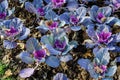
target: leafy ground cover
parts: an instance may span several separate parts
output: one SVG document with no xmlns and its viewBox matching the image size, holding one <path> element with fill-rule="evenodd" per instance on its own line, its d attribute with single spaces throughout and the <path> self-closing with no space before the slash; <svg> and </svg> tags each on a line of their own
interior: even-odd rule
<svg viewBox="0 0 120 80">
<path fill-rule="evenodd" d="M 0 0 L 0 4 L 3 1 L 8 1 L 8 7 L 5 11 L 7 17 L 0 20 L 0 35 L 1 35 L 0 42 L 0 79 L 3 80 L 60 80 L 67 80 L 66 75 L 69 80 L 97 80 L 99 75 L 104 72 L 107 77 L 99 77 L 100 80 L 120 80 L 120 68 L 119 64 L 120 60 L 119 61 L 120 51 L 120 20 L 119 22 L 120 14 L 119 16 L 120 10 L 119 11 L 120 4 L 119 0 L 115 4 L 119 6 L 113 6 L 114 2 L 107 0 L 94 0 L 96 1 L 88 0 L 69 0 L 60 4 L 54 2 L 58 0 L 52 0 L 52 4 L 48 2 L 51 0 L 43 0 L 43 3 L 41 4 L 42 0 L 4 0 Z M 3 26 L 10 26 L 10 30 L 5 29 L 7 32 L 7 37 L 1 34 L 4 30 Z M 102 11 L 104 12 L 105 10 L 107 15 L 98 12 L 103 7 L 107 7 L 108 8 Z M 109 67 L 114 67 L 110 73 L 110 77 L 107 72 Z M 17 29 L 9 25 L 15 26 L 20 25 Z M 96 41 L 96 36 L 94 33 L 98 33 L 97 38 L 100 37 Z M 108 36 L 106 39 L 102 38 L 103 35 Z M 11 40 L 16 41 L 12 43 L 6 40 Z M 36 13 L 37 5 L 40 7 Z M 94 13 L 90 17 L 90 11 Z M 91 70 L 91 66 L 95 66 L 93 70 Z M 96 73 L 94 74 L 91 73 L 95 70 Z M 94 10 L 98 9 L 97 14 Z M 98 66 L 104 66 L 104 69 Z M 59 15 L 59 19 L 55 18 Z M 16 36 L 14 40 L 12 36 Z M 3 13 L 1 17 L 4 17 Z M 86 68 L 86 65 L 90 66 Z M 56 74 L 58 73 L 64 73 L 62 74 Z M 45 9 L 46 13 L 43 12 Z M 54 43 L 55 45 L 51 47 Z M 35 55 L 30 55 L 33 53 Z M 29 70 L 24 70 L 26 68 Z M 35 3 L 31 3 L 35 1 Z M 56 33 L 57 31 L 58 29 L 58 33 Z M 115 50 L 113 49 L 115 46 Z M 91 63 L 90 65 L 87 63 Z M 95 76 L 93 75 L 97 75 L 97 77 Z M 35 70 L 34 72 L 33 67 Z M 60 29 L 58 27 L 59 25 Z M 47 44 L 50 43 L 50 45 Z M 102 60 L 100 60 L 103 59 L 103 63 Z M 67 11 L 66 9 L 67 6 Z M 0 16 L 1 16 L 1 11 Z M 6 23 L 11 23 L 9 24 Z M 39 66 L 38 64 L 39 61 Z"/>
</svg>

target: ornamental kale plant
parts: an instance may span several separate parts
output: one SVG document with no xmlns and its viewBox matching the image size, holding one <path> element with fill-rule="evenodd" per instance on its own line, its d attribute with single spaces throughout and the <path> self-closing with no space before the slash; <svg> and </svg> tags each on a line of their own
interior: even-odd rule
<svg viewBox="0 0 120 80">
<path fill-rule="evenodd" d="M 6 9 L 8 8 L 8 4 L 7 0 L 3 1 L 0 3 L 0 20 L 5 19 L 5 18 L 7 14 L 6 12 L 8 11 Z"/>
<path fill-rule="evenodd" d="M 26 45 L 26 51 L 21 52 L 19 56 L 23 62 L 27 63 L 28 64 L 33 64 L 35 61 L 37 64 L 35 68 L 29 68 L 23 69 L 20 73 L 20 77 L 25 78 L 31 76 L 33 74 L 34 70 L 38 65 L 40 62 L 44 62 L 45 60 L 45 63 L 52 67 L 54 67 L 54 68 L 59 66 L 60 65 L 60 61 L 67 62 L 70 60 L 72 60 L 72 56 L 68 53 L 72 48 L 77 46 L 77 42 L 75 41 L 71 41 L 70 43 L 65 35 L 62 35 L 62 37 L 59 33 L 57 34 L 45 35 L 42 37 L 41 38 L 42 45 L 43 43 L 44 45 L 43 49 L 39 44 L 39 43 L 35 38 L 31 38 L 27 40 Z M 27 73 L 26 72 L 27 70 L 31 71 Z M 30 56 L 33 55 L 33 57 Z"/>
<path fill-rule="evenodd" d="M 26 43 L 26 51 L 21 52 L 19 56 L 23 62 L 27 63 L 28 64 L 33 64 L 35 62 L 42 62 L 43 61 L 44 62 L 46 55 L 46 51 L 43 47 L 42 49 L 42 46 L 40 46 L 38 41 L 36 40 L 38 39 L 33 38 L 29 38 Z M 33 55 L 33 57 L 29 56 L 32 55 Z"/>
<path fill-rule="evenodd" d="M 80 27 L 83 21 L 82 20 L 84 16 L 85 18 L 86 12 L 86 8 L 84 7 L 80 7 L 76 9 L 76 12 L 72 12 L 70 13 L 66 12 L 60 15 L 59 17 L 60 21 L 63 21 L 71 27 L 71 30 L 76 31 L 78 31 L 82 28 Z"/>
<path fill-rule="evenodd" d="M 118 0 L 112 0 L 112 3 L 113 7 L 115 10 L 120 8 L 120 1 Z"/>
<path fill-rule="evenodd" d="M 62 9 L 68 11 L 72 11 L 76 10 L 79 6 L 78 1 L 76 0 L 43 0 L 47 3 L 48 3 L 49 6 L 53 9 L 58 9 L 58 11 Z"/>
<path fill-rule="evenodd" d="M 99 30 L 94 30 L 94 28 L 88 28 L 86 32 L 87 32 L 88 36 L 93 40 L 89 40 L 87 44 L 86 45 L 86 46 L 91 48 L 97 45 L 97 46 L 101 46 L 102 44 L 107 45 L 113 40 L 112 35 L 112 34 L 109 29 L 109 27 L 104 25 L 105 26 L 101 26 L 104 28 L 100 30 L 98 29 Z M 87 42 L 87 41 L 86 40 L 86 42 Z"/>
<path fill-rule="evenodd" d="M 102 79 L 102 80 L 106 80 L 106 79 L 110 80 L 110 78 L 109 77 L 114 75 L 117 69 L 117 66 L 115 65 L 110 65 L 108 68 L 108 65 L 110 58 L 109 54 L 108 49 L 104 48 L 99 48 L 101 49 L 97 49 L 95 50 L 94 48 L 93 53 L 95 58 L 91 61 L 92 60 L 87 59 L 83 59 L 83 58 L 78 60 L 78 64 L 89 72 L 92 78 L 93 77 L 95 79 L 103 78 Z"/>
<path fill-rule="evenodd" d="M 35 0 L 31 3 L 32 2 L 25 2 L 25 6 L 26 10 L 27 10 L 32 13 L 34 13 L 39 16 L 44 16 L 45 12 L 44 10 L 43 1 L 42 0 L 38 1 L 40 0 Z"/>
<path fill-rule="evenodd" d="M 65 25 L 64 22 L 52 21 L 53 20 L 49 20 L 45 21 L 41 21 L 40 25 L 37 27 L 35 28 L 38 29 L 41 33 L 45 34 L 48 30 L 49 31 L 52 33 L 57 32 L 55 31 L 59 30 L 59 28 L 63 27 Z M 64 30 L 65 30 L 65 29 L 64 28 Z"/>
<path fill-rule="evenodd" d="M 14 12 L 14 8 L 10 9 L 12 10 L 8 9 L 8 1 L 6 0 L 2 0 L 0 3 L 0 22 L 4 20 L 8 17 L 12 15 Z"/>
<path fill-rule="evenodd" d="M 88 35 L 91 39 L 90 41 L 90 39 L 86 39 L 84 42 L 87 48 L 102 47 L 108 48 L 109 50 L 117 52 L 120 52 L 119 49 L 120 49 L 117 45 L 119 42 L 120 38 L 119 35 L 120 37 L 119 33 L 114 34 L 113 35 L 109 26 L 103 25 L 105 26 L 103 26 L 96 30 L 93 28 L 88 28 L 86 31 Z"/>
<path fill-rule="evenodd" d="M 57 14 L 53 11 L 49 5 L 47 5 L 45 6 L 43 2 L 43 0 L 33 0 L 32 4 L 31 2 L 25 2 L 25 9 L 29 12 L 36 14 L 38 18 L 40 17 L 44 17 L 49 20 L 49 19 L 53 19 L 52 20 L 56 18 L 57 16 Z"/>
<path fill-rule="evenodd" d="M 25 78 L 29 77 L 33 74 L 35 69 L 38 67 L 39 63 L 46 61 L 45 60 L 45 56 L 46 58 L 47 53 L 45 48 L 42 48 L 42 46 L 40 46 L 38 40 L 34 38 L 29 38 L 26 43 L 26 51 L 21 52 L 19 55 L 19 56 L 23 62 L 27 64 L 31 64 L 36 63 L 36 66 L 33 68 L 26 68 L 22 70 L 21 70 L 19 75 L 21 76 L 19 77 Z M 32 56 L 34 57 L 31 57 Z"/>
<path fill-rule="evenodd" d="M 120 0 L 0 0 L 0 44 L 4 44 L 0 48 L 2 54 L 0 54 L 1 62 L 10 61 L 8 66 L 9 68 L 13 67 L 12 69 L 17 71 L 18 65 L 20 68 L 26 67 L 19 72 L 19 76 L 22 78 L 33 79 L 39 79 L 44 80 L 48 79 L 57 80 L 75 80 L 73 79 L 87 80 L 88 78 L 98 80 L 113 80 L 113 79 L 117 80 L 119 75 L 119 68 L 117 71 L 117 66 L 119 66 L 120 58 L 120 21 L 119 17 L 120 5 Z M 12 49 L 8 54 L 6 58 L 7 49 Z M 19 64 L 17 64 L 18 55 L 20 59 Z M 85 69 L 88 73 L 85 75 L 83 69 Z M 22 43 L 22 45 L 17 47 L 18 43 Z M 13 61 L 16 61 L 13 65 L 12 63 Z M 16 72 L 12 75 L 16 76 Z M 11 55 L 11 52 L 16 53 Z M 8 74 L 6 71 L 4 75 Z M 18 54 L 19 51 L 21 51 L 19 55 Z M 5 58 L 3 56 L 5 52 Z M 21 64 L 21 60 L 24 64 Z M 75 64 L 79 64 L 79 67 Z M 5 59 L 9 58 L 9 60 Z M 21 65 L 24 67 L 19 66 Z M 21 22 L 24 21 L 24 25 L 23 22 Z M 15 64 L 16 66 L 13 66 Z M 20 78 L 15 78 L 18 79 Z"/>
<path fill-rule="evenodd" d="M 46 59 L 46 64 L 47 64 L 52 67 L 54 67 L 54 68 L 59 66 L 60 65 L 60 61 L 65 62 L 69 62 L 67 61 L 72 60 L 72 57 L 69 52 L 72 48 L 77 47 L 77 45 L 78 45 L 76 41 L 74 41 L 74 40 L 69 42 L 69 41 L 66 34 L 65 34 L 64 30 L 60 29 L 57 29 L 59 30 L 49 35 L 45 35 L 41 37 L 41 43 L 45 46 L 49 53 L 49 55 Z"/>
<path fill-rule="evenodd" d="M 61 7 L 65 2 L 66 4 L 66 0 L 51 0 L 52 3 L 54 7 Z"/>
<path fill-rule="evenodd" d="M 94 21 L 98 23 L 104 23 L 111 14 L 112 10 L 112 8 L 108 7 L 110 6 L 104 7 L 99 8 L 99 7 L 95 5 L 91 7 L 90 14 L 90 18 Z"/>
<path fill-rule="evenodd" d="M 16 48 L 17 44 L 18 43 L 14 41 L 18 40 L 22 40 L 26 38 L 27 38 L 28 34 L 30 33 L 30 29 L 26 28 L 23 24 L 21 20 L 18 18 L 13 18 L 15 19 L 5 20 L 2 22 L 0 22 L 0 35 L 4 37 L 4 39 L 3 44 L 6 49 L 9 49 Z"/>
<path fill-rule="evenodd" d="M 106 25 L 112 27 L 113 27 L 116 22 L 120 20 L 119 19 L 115 17 L 113 17 L 111 16 L 113 12 L 113 8 L 112 8 L 109 6 L 103 7 L 99 7 L 95 5 L 93 5 L 88 13 L 89 13 L 89 16 L 85 17 L 84 18 L 83 23 L 88 29 L 89 27 L 92 28 L 90 27 L 96 28 L 97 27 L 98 28 L 104 25 Z"/>
</svg>

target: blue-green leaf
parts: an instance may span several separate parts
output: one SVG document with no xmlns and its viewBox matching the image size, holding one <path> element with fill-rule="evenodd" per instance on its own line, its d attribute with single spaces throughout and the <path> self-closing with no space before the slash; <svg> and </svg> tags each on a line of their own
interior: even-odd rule
<svg viewBox="0 0 120 80">
<path fill-rule="evenodd" d="M 39 50 L 41 48 L 37 39 L 35 38 L 29 38 L 26 43 L 26 47 L 27 51 L 31 53 L 35 50 Z"/>
<path fill-rule="evenodd" d="M 46 60 L 46 64 L 54 68 L 58 67 L 60 65 L 60 61 L 57 57 L 53 56 L 49 56 Z"/>
<path fill-rule="evenodd" d="M 89 59 L 85 59 L 81 58 L 83 59 L 79 59 L 77 63 L 81 66 L 79 67 L 81 67 L 87 70 L 88 69 L 88 65 L 89 65 L 91 61 Z"/>
<path fill-rule="evenodd" d="M 34 63 L 34 59 L 30 57 L 30 53 L 29 53 L 25 51 L 26 52 L 21 52 L 19 55 L 20 59 L 21 57 L 22 62 L 25 62 L 27 64 L 33 64 Z"/>
</svg>

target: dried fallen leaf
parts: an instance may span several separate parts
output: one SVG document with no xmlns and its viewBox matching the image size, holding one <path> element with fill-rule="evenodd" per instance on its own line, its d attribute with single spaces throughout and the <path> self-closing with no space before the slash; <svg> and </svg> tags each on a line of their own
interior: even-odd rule
<svg viewBox="0 0 120 80">
<path fill-rule="evenodd" d="M 2 62 L 5 64 L 9 64 L 10 62 L 10 53 L 9 53 L 3 57 Z"/>
<path fill-rule="evenodd" d="M 12 75 L 12 73 L 10 69 L 8 69 L 5 73 L 3 77 L 3 79 L 4 79 Z"/>
<path fill-rule="evenodd" d="M 24 43 L 17 43 L 20 47 L 20 49 L 24 49 L 25 47 Z"/>
<path fill-rule="evenodd" d="M 84 44 L 88 43 L 92 44 L 93 42 L 93 41 L 89 39 L 85 39 L 87 40 L 83 40 L 85 41 L 81 44 L 86 45 Z"/>
<path fill-rule="evenodd" d="M 88 77 L 84 75 L 87 75 L 87 72 L 83 70 L 81 73 L 82 79 L 82 80 L 86 80 L 87 78 Z"/>
<path fill-rule="evenodd" d="M 84 54 L 83 57 L 88 58 L 88 57 L 92 57 L 92 54 L 88 52 Z"/>
</svg>

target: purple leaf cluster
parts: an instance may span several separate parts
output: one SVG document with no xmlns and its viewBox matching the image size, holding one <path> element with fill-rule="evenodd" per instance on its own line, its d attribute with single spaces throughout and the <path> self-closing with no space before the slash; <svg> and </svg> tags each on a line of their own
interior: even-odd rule
<svg viewBox="0 0 120 80">
<path fill-rule="evenodd" d="M 0 23 L 0 32 L 1 34 L 0 35 L 5 37 L 4 38 L 3 44 L 6 49 L 9 49 L 16 48 L 17 44 L 16 40 L 17 41 L 18 40 L 22 40 L 26 38 L 27 38 L 28 34 L 29 36 L 30 30 L 30 29 L 25 27 L 22 22 L 19 18 L 15 18 L 13 19 L 5 20 L 1 22 Z"/>
</svg>

